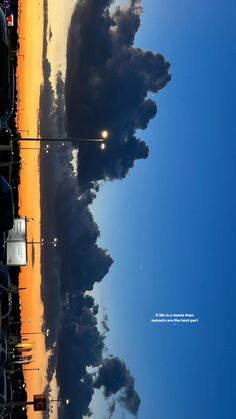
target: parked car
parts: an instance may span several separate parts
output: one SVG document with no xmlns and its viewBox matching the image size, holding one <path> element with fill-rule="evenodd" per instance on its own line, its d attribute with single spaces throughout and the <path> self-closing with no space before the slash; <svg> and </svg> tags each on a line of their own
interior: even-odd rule
<svg viewBox="0 0 236 419">
<path fill-rule="evenodd" d="M 5 332 L 8 330 L 10 318 L 9 317 L 10 313 L 12 309 L 12 292 L 10 291 L 11 283 L 10 277 L 7 269 L 4 265 L 0 264 L 0 324 L 1 330 Z M 0 344 L 2 339 L 1 332 L 0 333 Z M 1 360 L 0 362 L 0 367 L 1 365 Z"/>
<path fill-rule="evenodd" d="M 0 232 L 10 231 L 13 227 L 14 221 L 13 200 L 12 189 L 11 187 L 5 179 L 0 174 Z"/>
<path fill-rule="evenodd" d="M 8 45 L 7 30 L 6 26 L 5 15 L 0 7 L 0 60 L 1 64 L 0 79 L 0 129 L 2 125 L 1 118 L 4 116 L 8 101 L 8 97 L 9 69 L 9 50 Z"/>
<path fill-rule="evenodd" d="M 14 63 L 12 58 L 8 58 L 8 92 L 5 111 L 3 116 L 1 118 L 1 129 L 4 129 L 10 131 L 8 125 L 9 125 L 9 121 L 14 111 L 15 93 L 15 76 Z"/>
<path fill-rule="evenodd" d="M 1 325 L 2 329 L 6 329 L 6 327 L 8 327 L 9 320 L 9 316 L 11 312 L 12 308 L 12 293 L 6 288 L 1 285 L 0 286 L 0 317 Z"/>
<path fill-rule="evenodd" d="M 0 7 L 0 29 L 1 27 L 0 36 L 0 41 L 6 44 L 8 44 L 7 26 L 7 22 L 6 17 L 3 10 L 1 6 Z"/>
<path fill-rule="evenodd" d="M 9 289 L 11 285 L 11 281 L 9 275 L 8 270 L 5 265 L 0 264 L 0 286 L 2 286 L 8 289 Z"/>
</svg>

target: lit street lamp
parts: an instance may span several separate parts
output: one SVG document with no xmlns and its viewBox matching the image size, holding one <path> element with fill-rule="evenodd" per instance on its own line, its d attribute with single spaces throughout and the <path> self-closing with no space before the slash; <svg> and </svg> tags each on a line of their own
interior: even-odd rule
<svg viewBox="0 0 236 419">
<path fill-rule="evenodd" d="M 58 239 L 56 238 L 54 238 L 53 241 L 44 241 L 44 239 L 41 239 L 41 245 L 43 246 L 45 244 L 53 244 L 55 248 L 57 245 L 57 243 Z"/>
<path fill-rule="evenodd" d="M 38 368 L 22 368 L 23 372 L 28 371 L 37 371 L 38 375 L 40 371 L 40 369 Z"/>
<path fill-rule="evenodd" d="M 43 142 L 41 141 L 54 142 L 62 142 L 62 144 L 63 146 L 65 142 L 75 142 L 84 143 L 82 142 L 91 143 L 100 143 L 100 147 L 103 151 L 106 147 L 105 141 L 108 139 L 109 135 L 108 131 L 107 130 L 103 130 L 101 133 L 101 137 L 99 138 L 62 138 L 64 139 L 58 138 L 46 138 L 48 139 L 40 138 L 20 138 L 20 141 L 38 141 Z"/>
<path fill-rule="evenodd" d="M 45 241 L 42 237 L 41 241 L 27 241 L 27 244 L 40 244 L 42 246 L 46 244 L 53 244 L 54 247 L 58 246 L 57 245 L 57 243 L 58 239 L 56 238 L 53 239 L 53 241 Z"/>
<path fill-rule="evenodd" d="M 54 403 L 63 403 L 67 405 L 71 402 L 67 399 L 46 399 L 45 395 L 39 394 L 41 395 L 34 395 L 34 400 L 32 401 L 21 401 L 19 402 L 13 401 L 2 403 L 0 403 L 0 408 L 5 408 L 12 407 L 10 408 L 18 407 L 22 407 L 22 410 L 25 410 L 27 406 L 33 406 L 35 411 L 45 411 L 46 409 L 47 404 Z"/>
<path fill-rule="evenodd" d="M 63 404 L 67 405 L 71 402 L 70 401 L 69 399 L 51 399 L 47 400 L 47 403 L 56 403 L 54 402 L 59 403 L 65 403 Z"/>
<path fill-rule="evenodd" d="M 44 335 L 48 337 L 50 333 L 50 329 L 46 329 L 45 333 L 44 331 L 38 332 L 21 332 L 21 335 Z"/>
<path fill-rule="evenodd" d="M 28 321 L 23 322 L 25 321 L 10 321 L 10 325 L 25 324 L 27 324 L 31 322 L 31 318 L 29 318 Z"/>
<path fill-rule="evenodd" d="M 42 150 L 46 152 L 48 155 L 50 146 L 48 144 L 44 147 L 20 147 L 20 150 Z"/>
</svg>

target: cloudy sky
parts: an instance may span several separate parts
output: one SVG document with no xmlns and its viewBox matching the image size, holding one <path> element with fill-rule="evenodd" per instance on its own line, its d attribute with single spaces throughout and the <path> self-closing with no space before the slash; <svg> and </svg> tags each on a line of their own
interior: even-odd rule
<svg viewBox="0 0 236 419">
<path fill-rule="evenodd" d="M 236 9 L 233 1 L 211 0 L 197 2 L 181 0 L 177 4 L 171 0 L 143 0 L 144 13 L 141 18 L 141 25 L 134 42 L 135 47 L 161 53 L 170 64 L 171 81 L 158 94 L 150 93 L 149 98 L 157 102 L 157 114 L 146 130 L 140 132 L 141 118 L 136 118 L 137 134 L 149 145 L 149 157 L 138 161 L 125 179 L 112 182 L 102 181 L 100 191 L 90 207 L 101 232 L 98 244 L 108 250 L 114 261 L 106 278 L 96 286 L 92 293 L 108 315 L 109 332 L 106 339 L 107 351 L 125 360 L 135 379 L 135 387 L 141 399 L 138 417 L 142 419 L 183 419 L 234 418 L 235 404 L 235 329 L 234 325 L 235 309 L 235 212 L 236 202 L 234 188 L 235 170 L 235 132 L 234 115 L 235 93 L 235 28 Z M 157 312 L 178 313 L 194 313 L 199 319 L 199 324 L 171 326 L 152 324 L 151 320 Z M 85 172 L 84 181 L 122 174 L 118 165 L 110 166 L 95 153 L 91 162 L 96 162 L 98 171 Z M 75 88 L 72 77 L 67 84 L 67 104 L 72 110 L 67 119 L 71 134 L 77 133 L 77 112 L 73 114 L 74 95 L 83 98 L 84 93 L 81 86 Z M 91 407 L 94 419 L 107 417 L 107 405 L 101 391 L 96 390 Z M 65 75 L 65 62 L 59 63 L 56 44 L 62 34 L 52 30 L 54 46 L 49 48 L 54 79 L 59 67 Z M 93 80 L 86 78 L 86 88 L 92 82 L 97 84 L 99 93 L 106 91 L 99 83 L 104 70 L 99 68 Z M 120 98 L 118 93 L 110 96 L 112 110 L 117 105 L 117 120 L 125 120 L 118 104 Z M 105 129 L 106 119 L 110 129 L 111 118 L 109 112 L 103 114 L 102 122 Z M 52 29 L 56 10 L 52 3 L 49 21 Z M 113 418 L 123 418 L 123 407 L 118 407 Z M 70 6 L 63 25 L 66 31 L 71 11 Z M 89 122 L 82 120 L 79 132 L 83 133 Z M 88 63 L 96 69 L 93 55 Z M 118 137 L 117 132 L 111 139 L 111 145 Z M 123 132 L 130 126 L 128 118 Z M 90 37 L 83 38 L 89 45 Z M 118 130 L 112 121 L 113 131 Z M 107 110 L 103 102 L 100 108 Z M 124 418 L 130 417 L 126 410 Z M 79 115 L 83 118 L 83 108 Z M 147 156 L 140 152 L 137 156 Z"/>
<path fill-rule="evenodd" d="M 73 9 L 76 3 L 76 0 L 69 0 L 66 2 L 62 0 L 57 1 L 53 0 L 48 0 L 48 30 L 47 34 L 48 46 L 48 53 L 47 55 L 52 67 L 52 76 L 51 78 L 53 86 L 55 89 L 56 81 L 56 75 L 59 70 L 64 74 L 66 69 L 66 52 L 67 34 Z"/>
<path fill-rule="evenodd" d="M 235 405 L 235 329 L 234 325 L 235 311 L 235 206 L 235 128 L 234 119 L 236 54 L 235 47 L 235 27 L 236 9 L 233 1 L 178 1 L 180 2 L 143 0 L 144 11 L 141 28 L 136 37 L 135 45 L 147 49 L 161 51 L 171 64 L 171 83 L 157 96 L 158 114 L 143 135 L 151 148 L 148 160 L 138 162 L 130 176 L 123 181 L 104 185 L 93 207 L 95 218 L 101 229 L 101 244 L 108 248 L 115 261 L 106 280 L 96 287 L 96 294 L 107 310 L 110 324 L 109 347 L 126 360 L 136 379 L 136 387 L 141 397 L 140 418 L 178 419 L 233 418 Z M 150 320 L 157 311 L 176 312 L 191 311 L 199 317 L 199 325 L 192 327 L 168 328 L 150 324 Z"/>
</svg>

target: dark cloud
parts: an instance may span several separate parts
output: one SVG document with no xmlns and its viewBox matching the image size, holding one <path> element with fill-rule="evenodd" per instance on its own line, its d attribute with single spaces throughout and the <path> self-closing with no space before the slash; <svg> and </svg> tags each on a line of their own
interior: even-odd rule
<svg viewBox="0 0 236 419">
<path fill-rule="evenodd" d="M 93 383 L 93 379 L 91 374 L 85 374 L 81 382 L 77 381 L 79 380 L 73 382 L 70 389 L 69 395 L 71 401 L 69 405 L 65 407 L 61 406 L 59 410 L 59 416 L 58 414 L 59 419 L 80 419 L 86 416 L 90 417 L 92 413 L 88 407 L 91 401 L 94 392 Z M 72 379 L 75 377 L 73 375 Z"/>
<path fill-rule="evenodd" d="M 115 400 L 113 400 L 109 403 L 108 410 L 108 419 L 111 419 L 113 415 L 115 412 L 116 407 L 116 403 Z"/>
<path fill-rule="evenodd" d="M 141 402 L 140 398 L 138 394 L 134 389 L 134 379 L 131 377 L 130 381 L 127 386 L 126 386 L 122 395 L 120 396 L 119 401 L 128 411 L 134 415 L 137 415 L 138 410 Z"/>
<path fill-rule="evenodd" d="M 76 313 L 71 312 L 65 316 L 63 323 L 63 327 L 60 338 L 60 347 L 62 350 L 58 357 L 60 365 L 60 368 L 64 369 L 62 381 L 70 386 L 71 386 L 71 382 L 70 377 L 75 367 L 76 374 L 84 374 L 85 372 L 86 366 L 99 366 L 102 360 L 102 353 L 104 346 L 104 337 L 99 332 L 97 328 L 97 319 L 90 310 L 83 308 L 80 316 L 78 317 Z M 68 359 L 70 360 L 69 364 L 71 365 L 71 371 L 69 371 Z M 65 348 L 65 342 L 69 343 L 67 348 Z M 68 350 L 68 356 L 65 355 Z"/>
<path fill-rule="evenodd" d="M 45 221 L 42 226 L 43 236 L 46 228 L 51 228 L 50 234 L 56 234 L 60 244 L 56 250 L 56 258 L 50 254 L 42 256 L 45 263 L 44 275 L 47 279 L 42 288 L 45 304 L 46 326 L 50 322 L 50 329 L 56 330 L 56 334 L 48 344 L 53 350 L 48 369 L 48 377 L 51 378 L 56 368 L 60 397 L 72 399 L 72 403 L 66 408 L 60 407 L 59 418 L 68 419 L 81 419 L 83 415 L 92 416 L 89 407 L 95 388 L 102 388 L 109 402 L 108 414 L 111 418 L 118 402 L 133 414 L 137 414 L 141 399 L 134 388 L 134 379 L 123 361 L 113 356 L 104 361 L 105 343 L 105 335 L 108 329 L 106 314 L 102 320 L 103 333 L 99 332 L 97 322 L 98 304 L 85 292 L 93 289 L 94 284 L 101 281 L 107 274 L 113 262 L 112 258 L 105 249 L 100 248 L 97 243 L 100 233 L 98 227 L 88 207 L 96 197 L 101 179 L 119 179 L 125 177 L 137 159 L 145 159 L 148 155 L 148 147 L 136 134 L 136 130 L 145 129 L 158 110 L 156 104 L 150 97 L 150 93 L 157 93 L 170 80 L 169 65 L 161 55 L 133 47 L 135 35 L 140 25 L 140 17 L 142 10 L 140 1 L 132 0 L 127 8 L 110 11 L 111 0 L 80 0 L 75 7 L 68 36 L 66 84 L 62 79 L 62 75 L 58 73 L 56 88 L 54 93 L 50 80 L 50 65 L 46 58 L 46 45 L 44 41 L 44 75 L 45 81 L 41 96 L 41 135 L 45 138 L 64 136 L 66 131 L 67 137 L 98 137 L 102 129 L 108 129 L 110 136 L 107 148 L 102 153 L 97 144 L 80 144 L 79 151 L 78 180 L 72 177 L 71 154 L 71 146 L 63 152 L 58 145 L 53 148 L 53 155 L 45 161 L 42 182 L 48 192 L 47 200 L 42 193 L 42 205 Z M 87 373 L 88 366 L 98 367 L 97 375 Z M 110 397 L 115 394 L 117 399 L 110 401 Z M 53 299 L 56 290 L 57 304 Z M 59 326 L 53 328 L 55 320 Z M 56 340 L 58 345 L 52 347 Z M 51 388 L 47 387 L 48 395 Z"/>
<path fill-rule="evenodd" d="M 60 390 L 60 397 L 70 399 L 71 403 L 66 409 L 62 408 L 59 417 L 65 419 L 76 419 L 89 414 L 89 407 L 94 391 L 93 376 L 85 371 L 88 366 L 99 366 L 102 361 L 102 356 L 104 345 L 104 337 L 99 332 L 97 328 L 97 320 L 91 309 L 87 308 L 88 299 L 79 294 L 77 296 L 71 297 L 64 308 L 65 312 L 58 344 L 57 369 L 57 379 Z"/>
<path fill-rule="evenodd" d="M 89 406 L 95 389 L 103 387 L 104 394 L 106 398 L 118 393 L 119 396 L 116 401 L 112 400 L 109 404 L 108 413 L 110 418 L 113 416 L 117 402 L 123 406 L 133 414 L 136 415 L 140 404 L 140 399 L 134 388 L 134 379 L 130 373 L 124 362 L 117 357 L 111 357 L 107 359 L 102 359 L 104 351 L 104 344 L 105 336 L 100 334 L 97 327 L 97 319 L 93 312 L 93 308 L 97 305 L 92 297 L 79 294 L 70 297 L 64 309 L 65 312 L 58 344 L 57 367 L 57 378 L 60 390 L 60 397 L 64 398 L 68 398 L 73 401 L 68 409 L 61 408 L 59 417 L 65 419 L 78 419 L 90 414 Z M 86 368 L 90 366 L 95 367 L 99 367 L 97 374 L 94 378 L 93 374 L 88 374 Z"/>
<path fill-rule="evenodd" d="M 56 87 L 56 91 L 53 90 L 52 85 L 50 80 L 51 74 L 51 65 L 46 57 L 43 61 L 44 84 L 41 88 L 40 101 L 40 132 L 42 137 L 47 139 L 54 138 L 65 138 L 65 111 L 64 88 L 64 82 L 62 79 L 62 75 L 59 71 L 57 75 Z"/>
<path fill-rule="evenodd" d="M 95 388 L 99 388 L 103 387 L 105 397 L 108 397 L 118 392 L 121 388 L 126 386 L 128 383 L 130 378 L 130 374 L 124 362 L 119 359 L 120 358 L 115 357 L 115 358 L 106 359 L 101 366 L 98 371 L 98 375 L 95 381 Z"/>
<path fill-rule="evenodd" d="M 50 79 L 51 75 L 51 65 L 47 57 L 47 49 L 48 43 L 47 39 L 48 25 L 48 0 L 43 0 L 44 8 L 44 23 L 43 46 L 43 51 L 42 55 L 43 59 L 43 72 L 44 82 L 41 87 L 40 98 L 40 109 L 39 113 L 40 121 L 40 133 L 42 138 L 50 138 L 59 137 L 65 136 L 65 131 L 64 127 L 65 123 L 65 111 L 64 88 L 64 84 L 61 73 L 59 71 L 57 76 L 56 93 L 53 89 Z M 49 41 L 52 36 L 51 28 L 49 28 Z"/>
<path fill-rule="evenodd" d="M 102 326 L 105 332 L 105 333 L 109 332 L 110 328 L 109 330 L 108 321 L 108 317 L 107 313 L 104 313 L 101 323 Z"/>
<path fill-rule="evenodd" d="M 87 206 L 93 201 L 95 194 L 92 190 L 88 190 L 80 195 L 79 199 L 75 199 L 75 193 L 74 184 L 65 178 L 64 182 L 61 184 L 56 197 L 56 206 L 58 209 L 56 217 L 58 221 L 57 227 L 58 237 L 60 241 L 60 246 L 62 251 L 61 270 L 61 276 L 66 279 L 62 284 L 62 292 L 75 291 L 83 291 L 92 290 L 95 282 L 99 282 L 105 277 L 108 272 L 113 260 L 106 250 L 99 247 L 96 243 L 100 233 L 97 225 L 94 220 Z M 64 220 L 63 224 L 60 220 Z"/>
<path fill-rule="evenodd" d="M 57 235 L 59 244 L 54 255 L 50 255 L 48 249 L 43 256 L 44 266 L 43 297 L 45 304 L 46 327 L 51 328 L 56 322 L 57 340 L 56 349 L 52 346 L 55 340 L 55 335 L 50 342 L 49 349 L 54 348 L 47 373 L 49 381 L 56 370 L 61 397 L 76 401 L 66 409 L 61 409 L 60 417 L 71 419 L 80 418 L 84 415 L 89 413 L 89 406 L 94 389 L 91 385 L 91 380 L 85 379 L 87 366 L 99 366 L 102 362 L 105 334 L 98 331 L 96 316 L 98 312 L 98 306 L 90 295 L 85 294 L 87 290 L 92 288 L 94 284 L 102 279 L 112 263 L 112 259 L 105 250 L 100 249 L 96 243 L 100 233 L 97 225 L 94 221 L 88 207 L 96 195 L 96 184 L 91 185 L 92 188 L 79 195 L 76 179 L 70 176 L 69 169 L 62 182 L 51 184 L 54 179 L 53 173 L 57 170 L 57 165 L 49 160 L 48 174 L 46 181 L 50 200 L 53 192 L 55 209 L 52 215 L 53 234 Z M 49 198 L 42 205 L 48 215 L 46 219 L 47 224 L 51 219 L 48 206 Z M 59 282 L 59 298 L 55 298 L 55 287 L 57 291 Z M 59 261 L 58 265 L 54 266 L 57 259 Z M 49 233 L 43 230 L 46 237 Z"/>
<path fill-rule="evenodd" d="M 140 403 L 140 399 L 137 393 L 134 389 L 135 382 L 128 369 L 123 361 L 116 357 L 114 357 L 104 360 L 102 366 L 98 369 L 98 374 L 95 380 L 94 385 L 95 388 L 99 388 L 103 387 L 105 397 L 110 397 L 111 395 L 121 391 L 121 395 L 118 400 L 128 410 L 133 414 L 136 415 L 138 411 Z"/>
<path fill-rule="evenodd" d="M 108 10 L 112 2 L 108 0 L 87 0 L 78 2 L 72 17 L 67 46 L 67 71 L 65 88 L 66 108 L 66 128 L 68 135 L 75 138 L 84 137 L 98 137 L 101 130 L 106 128 L 110 131 L 109 145 L 102 153 L 98 146 L 88 144 L 81 144 L 79 156 L 79 180 L 81 184 L 87 187 L 89 182 L 93 180 L 123 178 L 133 165 L 135 160 L 148 157 L 148 148 L 146 144 L 136 137 L 135 130 L 139 128 L 145 129 L 150 119 L 156 115 L 156 103 L 148 97 L 149 92 L 157 93 L 170 80 L 169 69 L 169 64 L 162 55 L 132 47 L 135 35 L 140 25 L 140 19 L 141 9 L 139 1 L 131 1 L 126 9 L 119 8 L 112 13 Z"/>
<path fill-rule="evenodd" d="M 153 118 L 156 114 L 157 110 L 157 106 L 155 102 L 149 98 L 144 101 L 137 114 L 136 121 L 135 120 L 136 125 L 135 128 L 139 128 L 143 129 L 147 128 L 147 127 L 150 117 Z"/>
<path fill-rule="evenodd" d="M 42 134 L 48 138 L 50 138 L 52 135 L 50 116 L 53 110 L 54 104 L 54 94 L 51 84 L 50 80 L 51 72 L 51 66 L 47 58 L 43 58 L 43 63 L 44 84 L 41 88 L 40 99 L 40 115 L 39 113 L 40 121 L 40 128 L 41 134 Z"/>
<path fill-rule="evenodd" d="M 55 98 L 54 111 L 51 118 L 55 119 L 56 127 L 57 127 L 58 137 L 61 138 L 65 137 L 65 103 L 64 92 L 65 86 L 64 82 L 62 78 L 62 74 L 60 71 L 57 74 L 56 89 L 56 94 Z"/>
</svg>

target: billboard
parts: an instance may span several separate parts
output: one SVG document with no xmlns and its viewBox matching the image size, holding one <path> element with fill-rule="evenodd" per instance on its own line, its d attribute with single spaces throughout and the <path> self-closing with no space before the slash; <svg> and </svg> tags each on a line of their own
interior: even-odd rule
<svg viewBox="0 0 236 419">
<path fill-rule="evenodd" d="M 47 407 L 47 400 L 44 394 L 39 394 L 41 395 L 34 395 L 33 400 L 34 411 L 45 411 Z"/>
<path fill-rule="evenodd" d="M 26 240 L 26 231 L 27 225 L 26 218 L 15 218 L 14 221 L 13 228 L 8 232 L 8 236 L 7 241 L 19 241 Z"/>
<path fill-rule="evenodd" d="M 6 264 L 9 266 L 26 266 L 27 264 L 27 244 L 26 240 L 20 240 L 18 241 L 7 241 L 6 245 L 7 249 L 6 248 L 7 252 L 6 251 L 7 257 Z"/>
</svg>

